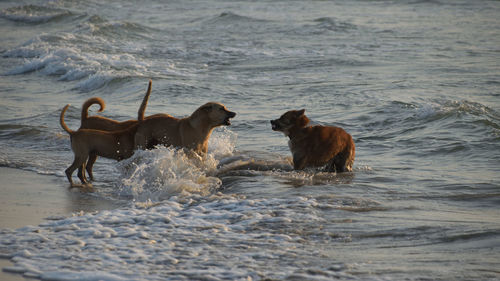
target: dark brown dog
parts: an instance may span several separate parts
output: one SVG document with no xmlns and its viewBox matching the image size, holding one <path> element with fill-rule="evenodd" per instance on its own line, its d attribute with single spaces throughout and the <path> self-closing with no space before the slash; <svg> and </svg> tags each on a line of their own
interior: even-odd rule
<svg viewBox="0 0 500 281">
<path fill-rule="evenodd" d="M 201 106 L 188 117 L 180 119 L 171 116 L 167 114 L 158 114 L 154 116 L 150 116 L 144 120 L 139 119 L 139 126 L 135 138 L 136 147 L 143 149 L 152 149 L 154 145 L 161 144 L 168 146 L 180 147 L 190 149 L 202 156 L 207 153 L 208 140 L 214 128 L 223 125 L 230 125 L 230 119 L 236 116 L 236 113 L 230 111 L 222 104 L 213 102 L 209 102 Z"/>
<path fill-rule="evenodd" d="M 342 128 L 330 126 L 307 126 L 309 119 L 304 115 L 305 109 L 296 111 L 298 110 L 289 111 L 282 115 L 279 119 L 271 120 L 272 130 L 276 131 L 280 131 L 290 138 L 289 144 L 293 157 L 294 169 L 298 170 L 308 167 L 320 167 L 325 166 L 325 170 L 331 172 L 341 172 L 352 171 L 352 167 L 355 155 L 355 146 L 352 137 L 346 132 Z"/>
<path fill-rule="evenodd" d="M 100 107 L 98 112 L 102 112 L 105 107 L 105 103 L 100 97 L 94 97 L 89 99 L 84 103 L 82 107 L 81 118 L 81 124 L 80 129 L 92 129 L 106 131 L 116 131 L 123 130 L 129 127 L 138 123 L 138 120 L 129 120 L 121 122 L 115 120 L 100 116 L 88 116 L 88 108 L 97 103 Z M 145 110 L 151 93 L 152 83 L 152 79 L 149 82 L 148 88 L 138 111 L 138 119 L 144 119 Z M 85 166 L 90 179 L 94 180 L 92 169 L 94 164 L 96 161 L 98 156 L 95 154 L 90 154 Z"/>
<path fill-rule="evenodd" d="M 82 184 L 88 184 L 87 180 L 85 176 L 85 164 L 91 155 L 95 155 L 113 159 L 120 160 L 127 158 L 133 155 L 135 147 L 134 141 L 134 137 L 138 127 L 139 123 L 130 126 L 123 130 L 110 132 L 106 131 L 90 129 L 80 129 L 77 131 L 73 131 L 68 128 L 64 121 L 64 115 L 69 105 L 65 105 L 60 115 L 60 124 L 63 129 L 70 134 L 71 140 L 71 145 L 74 155 L 74 160 L 71 166 L 66 169 L 65 172 L 70 183 L 73 187 L 72 175 L 75 169 L 78 169 L 78 176 Z"/>
</svg>

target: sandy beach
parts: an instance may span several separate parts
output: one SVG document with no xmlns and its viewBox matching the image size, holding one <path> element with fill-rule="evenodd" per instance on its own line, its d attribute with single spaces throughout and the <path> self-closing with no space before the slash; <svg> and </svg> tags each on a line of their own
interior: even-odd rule
<svg viewBox="0 0 500 281">
<path fill-rule="evenodd" d="M 117 203 L 111 201 L 100 199 L 90 196 L 87 192 L 83 192 L 77 188 L 69 189 L 67 183 L 60 178 L 52 176 L 41 175 L 34 172 L 2 167 L 0 169 L 0 191 L 2 195 L 0 198 L 0 229 L 6 228 L 15 229 L 29 225 L 36 226 L 48 218 L 63 216 L 69 216 L 73 213 L 82 211 L 87 212 L 110 209 L 118 207 Z M 0 259 L 0 267 L 2 270 L 0 273 L 0 280 L 8 281 L 15 280 L 30 280 L 17 275 L 5 272 L 5 268 L 12 265 L 9 260 Z"/>
</svg>

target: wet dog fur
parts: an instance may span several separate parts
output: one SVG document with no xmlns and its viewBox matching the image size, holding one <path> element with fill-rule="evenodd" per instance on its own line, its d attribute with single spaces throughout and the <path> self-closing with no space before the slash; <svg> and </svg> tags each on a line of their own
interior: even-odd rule
<svg viewBox="0 0 500 281">
<path fill-rule="evenodd" d="M 150 149 L 157 145 L 171 146 L 190 149 L 195 152 L 200 156 L 204 156 L 207 152 L 208 140 L 214 128 L 224 125 L 230 125 L 230 119 L 235 117 L 236 113 L 230 111 L 221 103 L 210 102 L 201 106 L 188 117 L 179 119 L 167 114 L 158 114 L 147 118 L 143 120 L 139 119 L 139 127 L 135 136 L 135 142 L 137 147 L 143 149 Z"/>
<path fill-rule="evenodd" d="M 294 169 L 299 170 L 310 167 L 324 167 L 325 171 L 332 172 L 343 172 L 352 171 L 352 167 L 355 155 L 355 146 L 351 135 L 341 128 L 337 127 L 316 125 L 317 126 L 308 126 L 309 120 L 304 114 L 305 109 L 289 111 L 282 115 L 279 119 L 271 120 L 272 130 L 282 132 L 289 137 L 289 145 L 293 158 Z"/>
<path fill-rule="evenodd" d="M 99 97 L 95 97 L 91 98 L 84 102 L 82 106 L 81 117 L 81 122 L 80 129 L 92 129 L 106 131 L 118 131 L 123 130 L 133 125 L 137 125 L 139 119 L 144 119 L 145 110 L 151 93 L 152 82 L 150 79 L 149 83 L 148 88 L 141 104 L 138 111 L 138 120 L 129 120 L 121 122 L 115 120 L 100 116 L 89 116 L 88 111 L 89 107 L 95 104 L 100 106 L 98 112 L 102 112 L 105 108 L 105 104 L 103 100 Z M 91 153 L 85 166 L 88 175 L 90 180 L 94 180 L 93 173 L 93 166 L 97 159 L 97 155 Z"/>
<path fill-rule="evenodd" d="M 71 147 L 74 154 L 74 160 L 70 167 L 65 170 L 66 175 L 72 187 L 73 186 L 72 175 L 76 168 L 78 171 L 78 176 L 82 184 L 88 184 L 85 174 L 85 165 L 88 159 L 91 155 L 95 155 L 118 160 L 128 158 L 133 155 L 135 146 L 134 141 L 134 136 L 140 123 L 136 123 L 122 130 L 116 131 L 107 131 L 91 129 L 81 129 L 74 131 L 68 128 L 64 121 L 64 115 L 70 105 L 68 104 L 63 109 L 60 115 L 60 124 L 63 129 L 70 134 L 71 142 Z"/>
</svg>

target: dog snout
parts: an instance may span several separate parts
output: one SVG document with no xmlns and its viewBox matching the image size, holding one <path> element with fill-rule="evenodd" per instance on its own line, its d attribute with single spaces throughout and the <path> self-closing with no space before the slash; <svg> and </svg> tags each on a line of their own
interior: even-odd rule
<svg viewBox="0 0 500 281">
<path fill-rule="evenodd" d="M 272 130 L 278 130 L 279 128 L 278 122 L 275 120 L 271 120 L 270 122 L 272 126 Z"/>
<path fill-rule="evenodd" d="M 226 116 L 223 122 L 223 125 L 229 125 L 227 126 L 231 125 L 231 123 L 230 119 L 235 117 L 236 116 L 236 112 L 226 111 Z"/>
</svg>

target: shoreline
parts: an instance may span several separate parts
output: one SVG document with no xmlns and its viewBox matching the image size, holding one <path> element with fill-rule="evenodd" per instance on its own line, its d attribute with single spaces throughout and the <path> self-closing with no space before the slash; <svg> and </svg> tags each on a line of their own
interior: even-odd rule
<svg viewBox="0 0 500 281">
<path fill-rule="evenodd" d="M 0 167 L 0 191 L 2 195 L 0 198 L 0 229 L 16 229 L 30 225 L 37 226 L 48 218 L 60 216 L 71 216 L 71 214 L 82 211 L 87 212 L 115 209 L 122 205 L 109 200 L 92 197 L 77 188 L 68 188 L 68 184 L 59 178 L 54 176 L 42 175 L 35 172 L 12 168 Z M 25 278 L 22 275 L 5 272 L 3 268 L 13 266 L 9 259 L 4 259 L 0 258 L 0 280 L 8 281 L 27 280 L 34 280 Z"/>
</svg>

